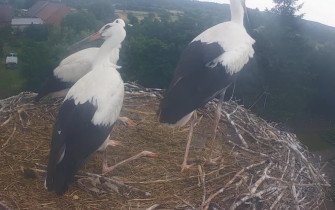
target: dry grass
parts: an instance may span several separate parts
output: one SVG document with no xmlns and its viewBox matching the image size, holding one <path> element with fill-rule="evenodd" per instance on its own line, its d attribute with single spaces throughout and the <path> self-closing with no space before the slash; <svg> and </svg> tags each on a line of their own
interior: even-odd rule
<svg viewBox="0 0 335 210">
<path fill-rule="evenodd" d="M 109 148 L 109 164 L 114 164 L 144 150 L 148 150 L 158 154 L 158 158 L 143 158 L 116 169 L 110 176 L 146 192 L 150 192 L 151 196 L 146 197 L 123 193 L 93 193 L 76 182 L 70 185 L 68 192 L 63 196 L 58 196 L 44 189 L 44 181 L 45 173 L 27 170 L 22 171 L 22 167 L 26 169 L 41 169 L 36 163 L 45 165 L 47 161 L 52 128 L 61 100 L 47 100 L 35 104 L 31 100 L 34 95 L 30 93 L 23 93 L 15 97 L 0 101 L 0 209 L 2 204 L 15 209 L 145 209 L 150 207 L 164 209 L 206 208 L 210 206 L 225 209 L 277 209 L 288 208 L 303 209 L 316 208 L 322 204 L 325 198 L 324 188 L 329 184 L 320 174 L 320 166 L 309 161 L 311 156 L 300 144 L 293 134 L 280 131 L 253 115 L 233 102 L 225 103 L 223 115 L 215 147 L 215 156 L 222 155 L 221 164 L 214 166 L 202 166 L 203 160 L 209 150 L 206 144 L 210 136 L 214 103 L 210 104 L 199 113 L 204 116 L 195 130 L 189 161 L 195 163 L 195 167 L 183 173 L 180 172 L 180 166 L 184 153 L 188 128 L 172 129 L 158 123 L 156 112 L 159 102 L 159 90 L 145 89 L 129 85 L 121 115 L 129 117 L 137 124 L 133 127 L 128 127 L 119 122 L 114 128 L 111 138 L 122 142 L 123 146 Z M 102 167 L 101 153 L 95 153 L 81 170 L 100 175 Z M 245 141 L 245 146 L 240 142 Z"/>
</svg>

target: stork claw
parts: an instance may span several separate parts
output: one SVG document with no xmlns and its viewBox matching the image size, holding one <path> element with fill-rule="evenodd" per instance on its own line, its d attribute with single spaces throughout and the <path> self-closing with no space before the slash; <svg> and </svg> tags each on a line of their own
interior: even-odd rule
<svg viewBox="0 0 335 210">
<path fill-rule="evenodd" d="M 119 146 L 125 146 L 119 141 L 113 140 L 109 140 L 107 144 L 107 146 L 114 146 L 112 147 Z"/>
<path fill-rule="evenodd" d="M 130 119 L 126 117 L 118 117 L 118 121 L 119 120 L 126 126 L 134 127 L 136 124 L 135 122 Z"/>
</svg>

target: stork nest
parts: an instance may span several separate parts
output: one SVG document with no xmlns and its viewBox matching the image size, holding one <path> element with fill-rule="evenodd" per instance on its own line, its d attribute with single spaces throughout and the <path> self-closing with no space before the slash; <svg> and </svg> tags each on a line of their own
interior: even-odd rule
<svg viewBox="0 0 335 210">
<path fill-rule="evenodd" d="M 143 88 L 135 84 L 126 84 L 126 92 L 123 109 L 121 115 L 132 119 L 137 125 L 130 127 L 118 122 L 112 131 L 111 139 L 122 141 L 122 145 L 108 149 L 108 160 L 110 165 L 114 164 L 144 150 L 152 151 L 158 154 L 158 158 L 142 158 L 114 170 L 111 174 L 101 176 L 102 158 L 98 152 L 91 157 L 79 173 L 75 182 L 71 184 L 66 194 L 60 197 L 44 189 L 45 167 L 47 163 L 53 123 L 63 99 L 46 98 L 38 103 L 33 102 L 34 93 L 24 92 L 17 95 L 0 101 L 0 208 L 31 209 L 103 209 L 107 208 L 124 209 L 294 209 L 313 209 L 322 206 L 326 198 L 326 191 L 331 187 L 322 173 L 322 166 L 302 145 L 294 134 L 277 129 L 275 125 L 264 121 L 233 101 L 223 103 L 223 109 L 212 157 L 219 157 L 219 165 L 204 165 L 204 157 L 207 157 L 209 150 L 207 145 L 211 136 L 216 101 L 209 103 L 205 108 L 198 111 L 199 121 L 195 128 L 190 153 L 189 163 L 193 163 L 194 167 L 182 173 L 180 166 L 184 153 L 188 130 L 188 126 L 178 129 L 173 129 L 159 123 L 156 114 L 163 90 Z"/>
</svg>

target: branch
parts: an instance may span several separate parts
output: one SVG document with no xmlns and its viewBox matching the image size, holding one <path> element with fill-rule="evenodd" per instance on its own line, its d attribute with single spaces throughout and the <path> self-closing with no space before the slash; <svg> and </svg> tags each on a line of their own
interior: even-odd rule
<svg viewBox="0 0 335 210">
<path fill-rule="evenodd" d="M 226 117 L 234 129 L 238 136 L 244 146 L 244 147 L 248 148 L 248 145 L 238 129 L 237 128 L 235 123 L 230 117 L 231 114 L 228 114 L 226 111 L 222 110 L 222 112 Z"/>
<path fill-rule="evenodd" d="M 238 177 L 247 170 L 249 170 L 253 168 L 257 167 L 267 162 L 264 160 L 259 163 L 253 164 L 247 167 L 242 169 L 237 173 L 234 176 L 225 186 L 220 189 L 216 192 L 210 195 L 208 199 L 202 204 L 202 208 L 203 206 L 205 210 L 208 209 L 210 201 L 218 195 L 222 193 L 223 193 L 224 189 L 226 188 L 234 182 L 237 177 Z"/>
<path fill-rule="evenodd" d="M 2 149 L 0 150 L 1 152 L 13 137 L 16 130 L 16 126 L 15 124 L 13 130 L 11 134 L 4 144 L 2 145 Z"/>
</svg>

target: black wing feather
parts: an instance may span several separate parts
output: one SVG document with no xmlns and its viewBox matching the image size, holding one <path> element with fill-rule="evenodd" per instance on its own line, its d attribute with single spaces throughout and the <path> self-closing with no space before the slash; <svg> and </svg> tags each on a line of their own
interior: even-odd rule
<svg viewBox="0 0 335 210">
<path fill-rule="evenodd" d="M 200 41 L 194 41 L 188 45 L 182 54 L 179 62 L 172 82 L 165 94 L 164 98 L 161 102 L 159 111 L 160 115 L 160 122 L 174 124 L 188 114 L 204 105 L 215 97 L 235 79 L 236 75 L 227 74 L 225 67 L 219 64 L 212 68 L 207 65 L 216 58 L 223 54 L 224 52 L 223 48 L 217 43 L 212 43 L 208 44 Z"/>
<path fill-rule="evenodd" d="M 75 105 L 74 100 L 73 99 L 65 101 L 60 110 L 54 127 L 50 151 L 49 161 L 47 171 L 46 186 L 48 190 L 54 190 L 58 194 L 63 194 L 67 189 L 68 185 L 72 180 L 75 174 L 85 162 L 87 158 L 97 150 L 103 143 L 111 132 L 113 126 L 100 126 L 94 125 L 91 121 L 96 110 L 94 106 L 88 102 L 81 104 Z M 63 159 L 59 162 L 63 152 L 65 151 Z"/>
<path fill-rule="evenodd" d="M 40 89 L 37 96 L 35 97 L 35 101 L 38 101 L 43 97 L 50 93 L 66 89 L 72 87 L 74 83 L 72 82 L 64 82 L 62 81 L 58 78 L 53 75 L 47 79 Z"/>
</svg>

